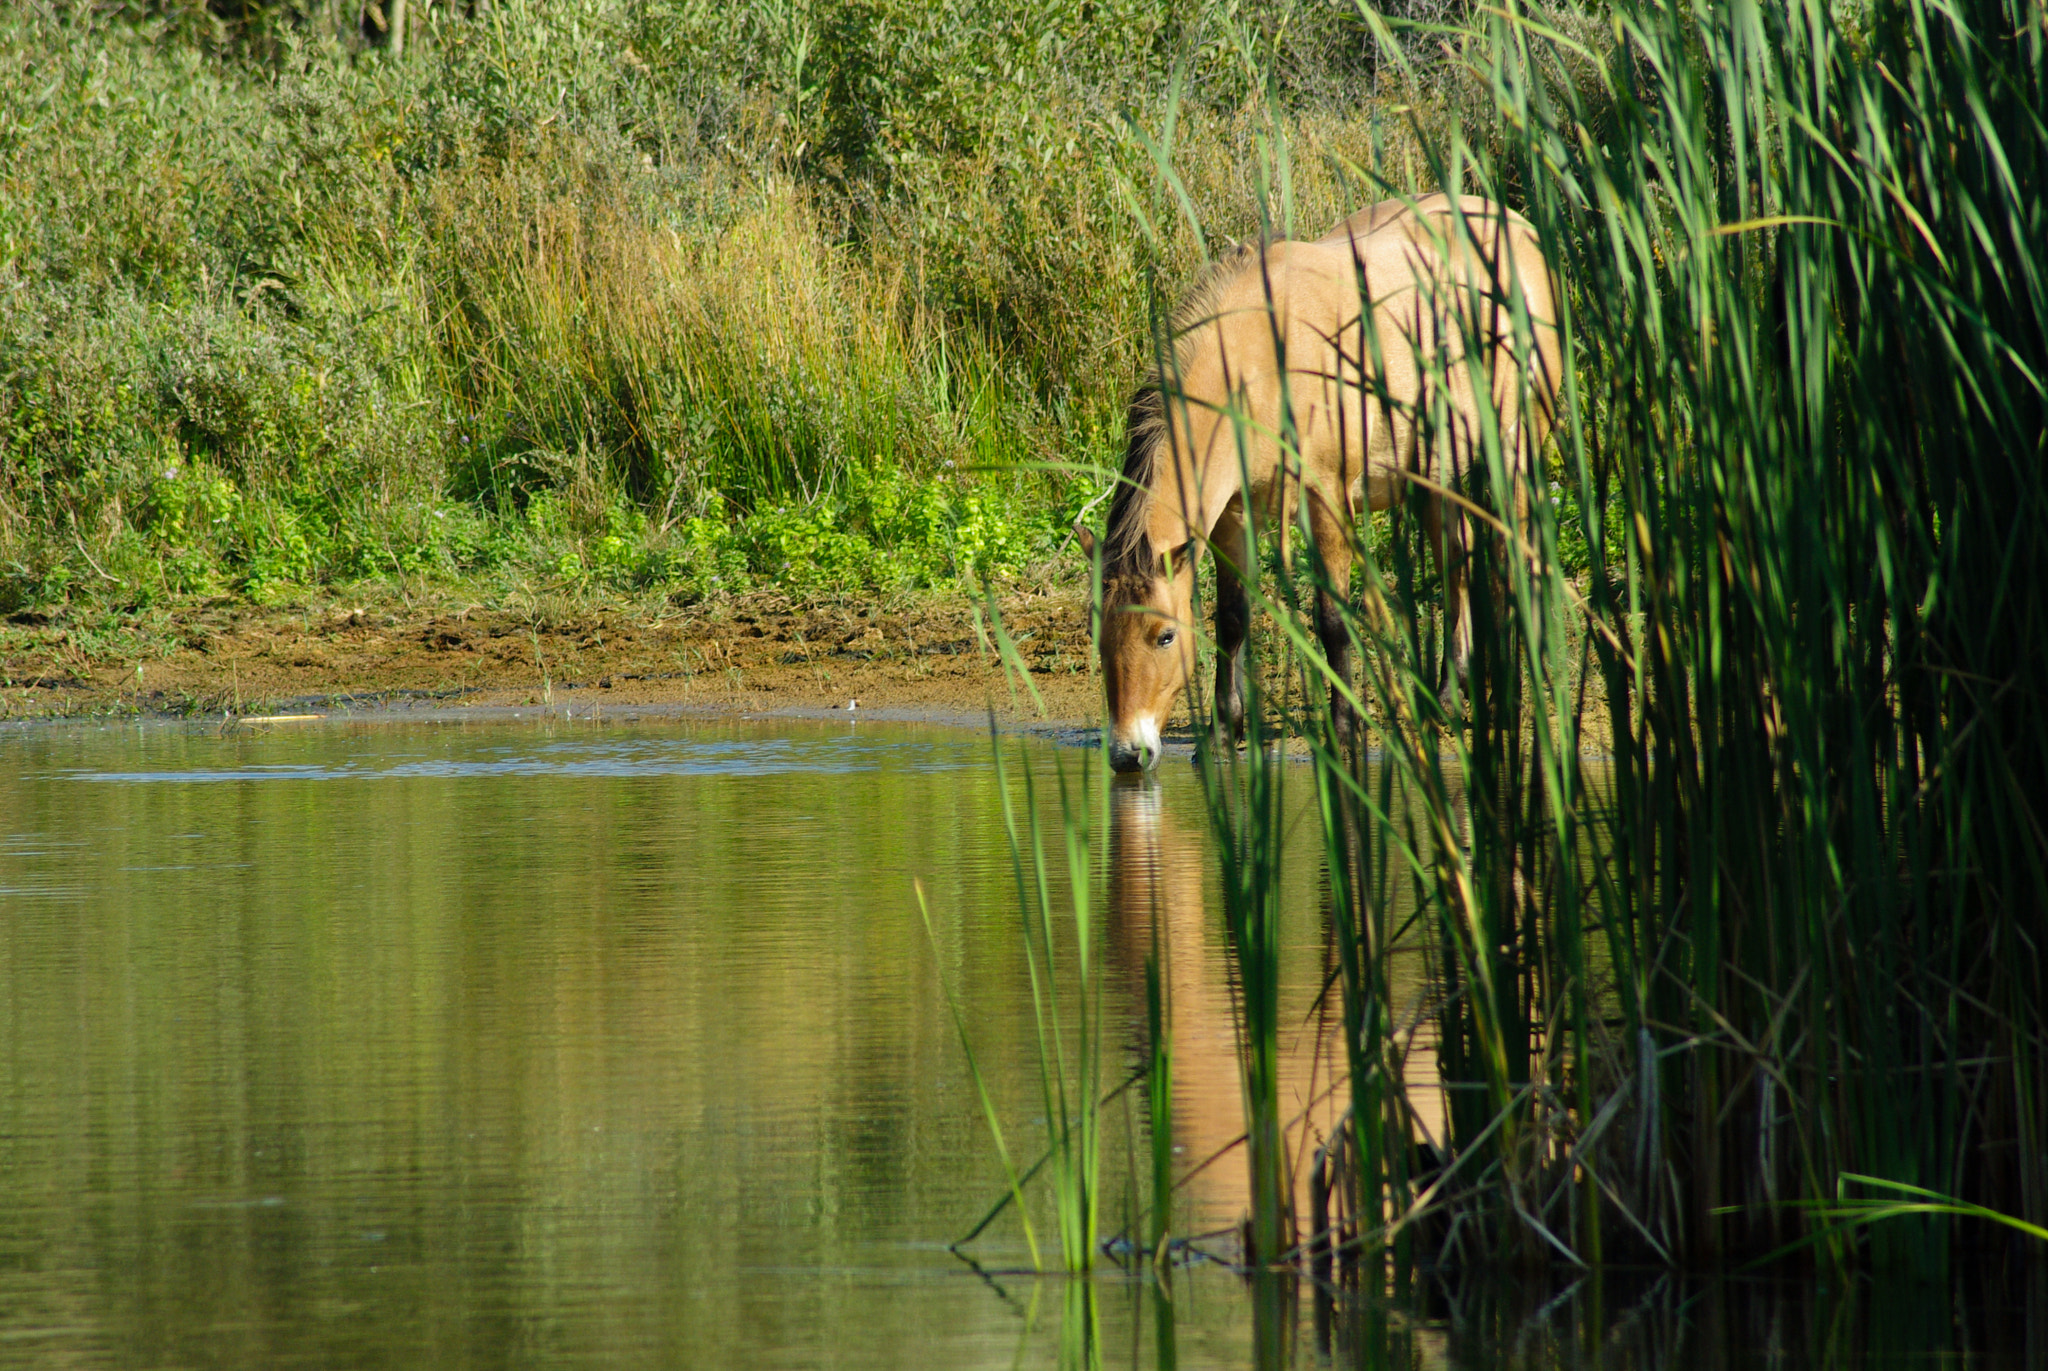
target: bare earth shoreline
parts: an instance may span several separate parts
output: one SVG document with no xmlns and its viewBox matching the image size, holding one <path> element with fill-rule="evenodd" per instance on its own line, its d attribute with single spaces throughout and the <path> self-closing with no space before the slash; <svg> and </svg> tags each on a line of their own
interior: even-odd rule
<svg viewBox="0 0 2048 1371">
<path fill-rule="evenodd" d="M 833 605 L 798 607 L 767 597 L 648 617 L 616 609 L 568 609 L 541 615 L 457 605 L 360 607 L 339 601 L 273 609 L 226 601 L 181 612 L 141 650 L 117 655 L 77 629 L 39 614 L 16 614 L 0 631 L 0 720 L 138 716 L 251 718 L 284 714 L 414 714 L 423 710 L 494 713 L 537 706 L 571 712 L 832 715 L 853 701 L 870 717 L 985 722 L 992 707 L 1003 724 L 1080 729 L 1100 715 L 1100 687 L 1091 665 L 1085 598 L 1076 592 L 1010 596 L 1002 606 L 1004 620 L 1040 698 L 1035 702 L 998 669 L 992 641 L 965 600 L 933 598 L 902 606 Z"/>
</svg>

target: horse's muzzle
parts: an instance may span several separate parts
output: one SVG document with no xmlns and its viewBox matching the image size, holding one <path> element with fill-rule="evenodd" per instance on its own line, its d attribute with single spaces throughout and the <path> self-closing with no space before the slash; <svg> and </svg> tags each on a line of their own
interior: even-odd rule
<svg viewBox="0 0 2048 1371">
<path fill-rule="evenodd" d="M 1163 749 L 1156 722 L 1148 716 L 1141 716 L 1130 728 L 1112 731 L 1108 745 L 1110 763 L 1114 771 L 1126 774 L 1149 770 L 1157 764 Z"/>
<path fill-rule="evenodd" d="M 1109 758 L 1113 771 L 1122 774 L 1136 773 L 1147 769 L 1156 761 L 1156 757 L 1133 745 L 1113 741 L 1110 746 Z"/>
</svg>

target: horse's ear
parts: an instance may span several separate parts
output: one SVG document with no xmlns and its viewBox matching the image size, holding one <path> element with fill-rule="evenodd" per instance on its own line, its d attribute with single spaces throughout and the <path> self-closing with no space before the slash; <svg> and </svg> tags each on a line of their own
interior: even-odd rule
<svg viewBox="0 0 2048 1371">
<path fill-rule="evenodd" d="M 1196 555 L 1196 540 L 1192 538 L 1162 555 L 1163 574 L 1171 579 L 1181 566 L 1191 566 Z"/>
<path fill-rule="evenodd" d="M 1086 525 L 1078 522 L 1073 527 L 1073 534 L 1085 556 L 1092 561 L 1096 558 L 1098 550 L 1098 540 L 1092 529 Z"/>
</svg>

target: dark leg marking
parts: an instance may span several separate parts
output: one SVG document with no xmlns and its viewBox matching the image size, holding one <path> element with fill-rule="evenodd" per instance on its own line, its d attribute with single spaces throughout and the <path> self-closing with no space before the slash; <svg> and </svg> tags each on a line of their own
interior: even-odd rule
<svg viewBox="0 0 2048 1371">
<path fill-rule="evenodd" d="M 1215 695 L 1215 711 L 1219 729 L 1226 730 L 1230 740 L 1237 741 L 1243 738 L 1245 718 L 1243 658 L 1250 625 L 1250 603 L 1247 588 L 1219 557 L 1216 562 L 1215 636 L 1218 650 Z"/>
</svg>

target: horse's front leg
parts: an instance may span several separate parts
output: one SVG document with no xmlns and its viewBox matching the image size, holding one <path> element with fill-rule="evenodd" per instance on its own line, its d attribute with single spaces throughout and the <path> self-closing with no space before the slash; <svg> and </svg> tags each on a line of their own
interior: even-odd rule
<svg viewBox="0 0 2048 1371">
<path fill-rule="evenodd" d="M 1353 559 L 1348 520 L 1339 516 L 1318 494 L 1310 496 L 1310 527 L 1326 579 L 1325 587 L 1319 587 L 1316 599 L 1316 630 L 1330 674 L 1330 704 L 1332 721 L 1341 743 L 1355 745 L 1360 741 L 1360 721 L 1350 702 L 1351 674 L 1351 634 L 1349 592 Z"/>
<path fill-rule="evenodd" d="M 1245 725 L 1244 649 L 1249 635 L 1250 613 L 1249 593 L 1241 575 L 1256 574 L 1241 512 L 1234 504 L 1212 531 L 1211 542 L 1216 584 L 1215 629 L 1217 656 L 1214 702 L 1217 733 L 1233 742 L 1242 741 Z"/>
</svg>

